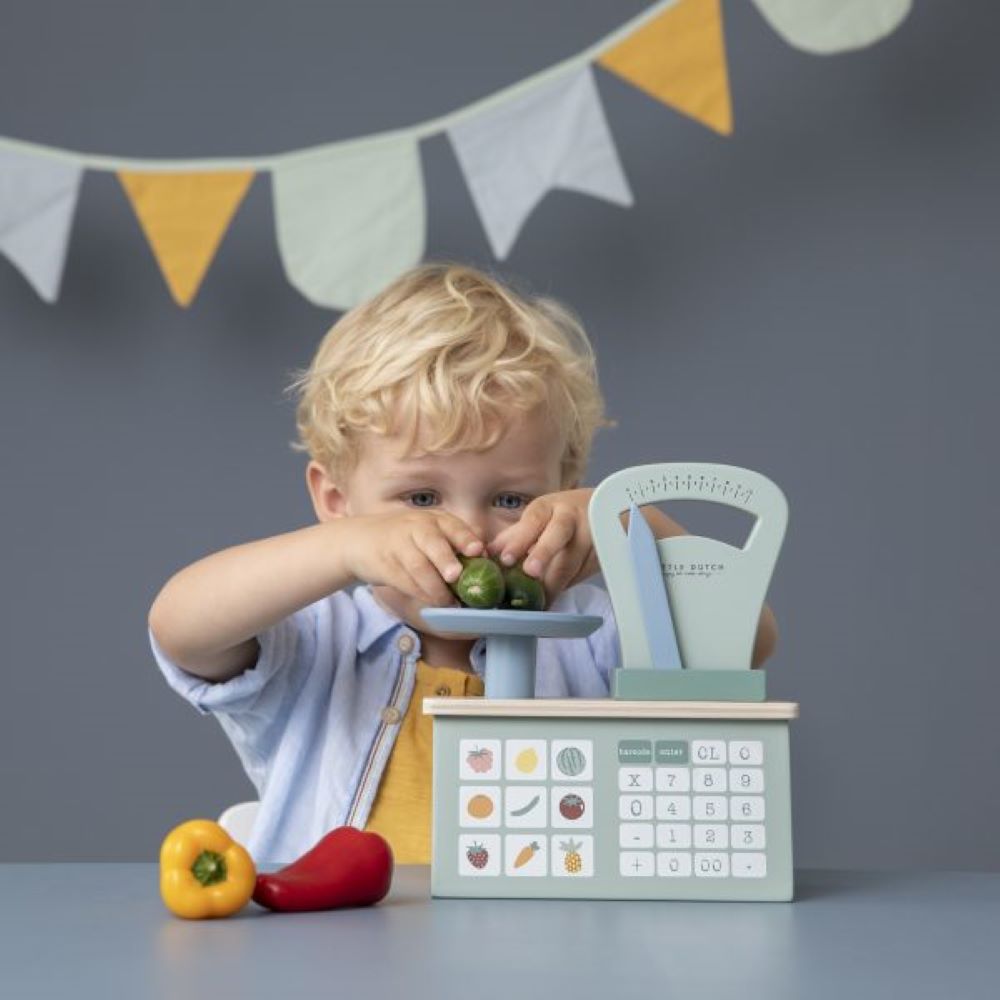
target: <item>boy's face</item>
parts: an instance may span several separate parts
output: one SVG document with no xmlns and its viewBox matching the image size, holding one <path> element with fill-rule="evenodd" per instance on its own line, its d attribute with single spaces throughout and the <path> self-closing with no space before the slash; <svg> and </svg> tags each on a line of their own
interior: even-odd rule
<svg viewBox="0 0 1000 1000">
<path fill-rule="evenodd" d="M 560 490 L 560 466 L 565 442 L 543 412 L 537 410 L 529 414 L 514 412 L 494 447 L 484 451 L 464 451 L 448 455 L 409 456 L 404 453 L 405 441 L 402 434 L 389 436 L 369 433 L 363 437 L 357 466 L 342 484 L 333 484 L 315 463 L 310 463 L 310 486 L 318 516 L 323 520 L 342 515 L 354 516 L 418 508 L 443 509 L 464 521 L 486 546 L 504 529 L 518 520 L 531 499 Z M 420 633 L 434 632 L 417 614 L 424 605 L 415 598 L 389 586 L 377 585 L 372 590 L 380 600 Z M 418 437 L 418 452 L 424 447 L 427 438 L 423 432 Z"/>
</svg>

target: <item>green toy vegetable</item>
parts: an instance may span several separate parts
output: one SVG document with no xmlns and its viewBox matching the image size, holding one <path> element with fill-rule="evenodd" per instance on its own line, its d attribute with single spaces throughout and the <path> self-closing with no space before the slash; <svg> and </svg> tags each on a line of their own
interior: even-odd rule
<svg viewBox="0 0 1000 1000">
<path fill-rule="evenodd" d="M 463 570 L 457 580 L 450 584 L 452 591 L 465 606 L 480 609 L 496 608 L 504 598 L 505 590 L 504 576 L 500 566 L 490 557 L 467 557 L 459 552 L 458 557 L 463 566 Z"/>
<path fill-rule="evenodd" d="M 532 577 L 523 571 L 523 560 L 515 565 L 504 570 L 505 593 L 504 606 L 518 610 L 541 611 L 545 608 L 546 598 L 543 584 L 538 578 Z"/>
<path fill-rule="evenodd" d="M 489 556 L 467 557 L 460 553 L 456 555 L 463 565 L 463 570 L 457 580 L 450 584 L 451 589 L 465 606 L 478 609 L 489 609 L 501 607 L 505 609 L 539 611 L 544 610 L 546 599 L 543 585 L 541 581 L 526 574 L 523 569 L 523 560 L 511 567 L 503 567 Z"/>
</svg>

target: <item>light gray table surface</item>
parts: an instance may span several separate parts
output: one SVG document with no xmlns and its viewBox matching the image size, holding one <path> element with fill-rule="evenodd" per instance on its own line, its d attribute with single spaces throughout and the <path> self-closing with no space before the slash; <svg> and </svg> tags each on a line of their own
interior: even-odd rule
<svg viewBox="0 0 1000 1000">
<path fill-rule="evenodd" d="M 1000 874 L 798 871 L 795 903 L 698 903 L 684 902 L 430 899 L 428 867 L 398 867 L 389 897 L 375 907 L 305 914 L 273 914 L 251 903 L 234 918 L 189 922 L 170 916 L 159 898 L 156 864 L 0 864 L 0 997 L 192 998 L 389 997 L 477 1000 L 484 997 L 531 998 L 732 997 L 801 1000 L 888 998 L 965 1000 L 1000 997 Z"/>
</svg>

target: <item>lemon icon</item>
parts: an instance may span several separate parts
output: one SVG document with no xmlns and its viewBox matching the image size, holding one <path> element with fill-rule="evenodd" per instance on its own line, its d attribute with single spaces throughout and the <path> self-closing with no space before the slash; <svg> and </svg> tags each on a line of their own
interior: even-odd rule
<svg viewBox="0 0 1000 1000">
<path fill-rule="evenodd" d="M 514 763 L 516 768 L 519 772 L 527 774 L 532 772 L 537 768 L 538 762 L 538 756 L 537 751 L 533 748 L 529 747 L 519 752 L 516 757 Z"/>
</svg>

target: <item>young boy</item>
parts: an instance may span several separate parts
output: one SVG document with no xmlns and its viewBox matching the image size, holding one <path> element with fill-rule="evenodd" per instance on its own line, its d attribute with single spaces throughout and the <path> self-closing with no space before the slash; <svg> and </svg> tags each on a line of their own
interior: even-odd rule
<svg viewBox="0 0 1000 1000">
<path fill-rule="evenodd" d="M 458 264 L 432 263 L 410 270 L 371 300 L 344 314 L 325 336 L 309 369 L 297 380 L 299 447 L 310 455 L 305 474 L 318 524 L 209 555 L 174 575 L 157 597 L 149 614 L 151 648 L 169 685 L 202 713 L 217 717 L 259 794 L 260 808 L 247 848 L 256 861 L 286 863 L 308 850 L 327 830 L 346 824 L 377 831 L 389 840 L 398 863 L 427 863 L 430 858 L 431 718 L 422 714 L 423 696 L 474 696 L 483 694 L 484 638 L 442 636 L 420 618 L 426 606 L 459 606 L 449 587 L 462 570 L 455 553 L 493 555 L 511 564 L 526 554 L 525 572 L 543 579 L 549 610 L 601 615 L 605 623 L 587 639 L 539 641 L 535 693 L 542 697 L 605 697 L 619 652 L 615 620 L 606 591 L 585 580 L 599 571 L 586 512 L 592 489 L 579 488 L 595 429 L 606 425 L 592 348 L 576 317 L 551 299 L 525 298 L 488 275 Z M 765 608 L 754 653 L 755 666 L 769 655 L 777 636 L 774 618 Z M 658 538 L 684 531 L 652 505 L 643 510 Z"/>
</svg>

